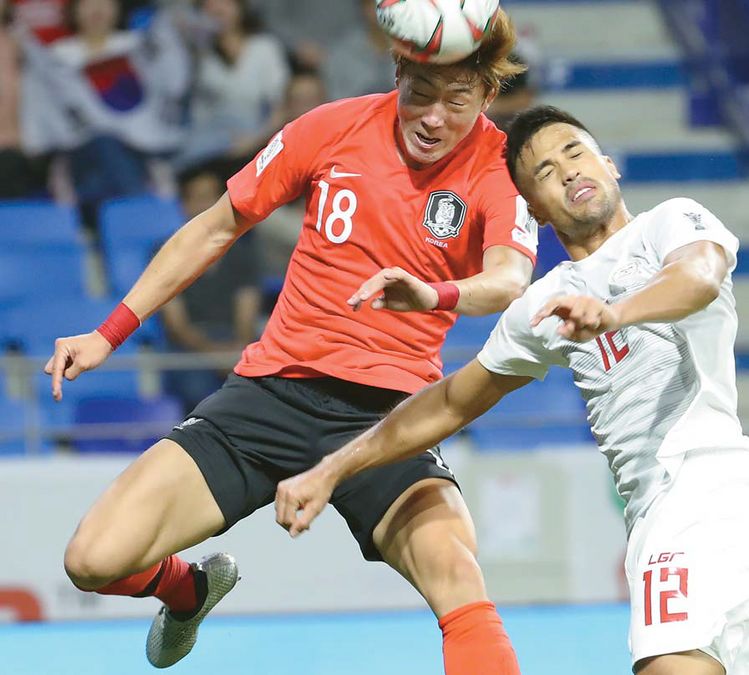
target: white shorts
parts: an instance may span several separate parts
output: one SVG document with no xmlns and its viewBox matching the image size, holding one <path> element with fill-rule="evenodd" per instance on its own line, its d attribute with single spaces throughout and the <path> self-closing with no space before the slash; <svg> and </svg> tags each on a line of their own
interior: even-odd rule
<svg viewBox="0 0 749 675">
<path fill-rule="evenodd" d="M 688 452 L 668 490 L 659 496 L 644 516 L 636 521 L 630 536 L 625 564 L 631 599 L 630 646 L 633 663 L 648 657 L 692 650 L 702 650 L 722 663 L 728 675 L 749 675 L 749 450 L 715 449 Z"/>
</svg>

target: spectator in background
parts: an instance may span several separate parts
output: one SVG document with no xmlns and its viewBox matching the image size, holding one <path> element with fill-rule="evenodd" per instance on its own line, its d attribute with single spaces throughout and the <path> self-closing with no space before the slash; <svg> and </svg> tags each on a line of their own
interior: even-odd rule
<svg viewBox="0 0 749 675">
<path fill-rule="evenodd" d="M 62 37 L 70 35 L 70 28 L 66 17 L 66 13 L 69 0 L 11 0 L 15 20 L 27 27 L 33 32 L 37 39 L 43 43 L 48 44 Z"/>
<path fill-rule="evenodd" d="M 0 199 L 18 198 L 28 196 L 34 189 L 34 173 L 31 163 L 21 150 L 19 119 L 19 95 L 20 83 L 19 56 L 16 42 L 8 28 L 10 12 L 4 0 L 0 0 Z"/>
<path fill-rule="evenodd" d="M 289 77 L 289 68 L 284 48 L 278 38 L 262 31 L 258 16 L 241 0 L 201 0 L 200 9 L 215 31 L 208 45 L 199 51 L 197 73 L 191 105 L 191 125 L 186 147 L 177 160 L 177 166 L 185 167 L 223 156 L 239 156 L 262 144 L 272 112 L 281 100 Z M 243 155 L 243 165 L 250 158 Z"/>
<path fill-rule="evenodd" d="M 303 67 L 310 68 L 321 68 L 326 59 L 327 47 L 343 37 L 357 25 L 359 9 L 355 0 L 252 0 L 253 6 L 257 7 L 269 29 L 278 36 Z"/>
<path fill-rule="evenodd" d="M 485 113 L 494 123 L 500 129 L 505 131 L 516 114 L 532 106 L 536 98 L 537 93 L 528 70 L 526 70 L 505 83 L 490 107 Z M 511 58 L 515 63 L 527 65 L 519 56 L 515 55 Z"/>
<path fill-rule="evenodd" d="M 377 23 L 375 3 L 371 0 L 359 0 L 362 17 L 358 23 L 332 44 L 325 61 L 324 72 L 326 85 L 331 99 L 348 98 L 373 93 L 382 93 L 395 89 L 395 67 L 390 52 L 390 42 Z"/>
<path fill-rule="evenodd" d="M 280 206 L 268 216 L 263 227 L 255 228 L 256 235 L 260 240 L 263 253 L 263 268 L 268 279 L 275 280 L 275 286 L 266 287 L 266 301 L 269 297 L 271 302 L 281 289 L 281 281 L 284 277 L 289 260 L 298 240 L 305 209 L 305 199 L 302 195 L 298 200 Z M 317 70 L 298 67 L 287 85 L 283 101 L 274 112 L 266 142 L 278 131 L 288 123 L 300 117 L 305 113 L 325 103 L 328 99 L 324 82 Z M 234 167 L 233 174 L 242 167 Z M 249 157 L 257 152 L 248 152 Z"/>
<path fill-rule="evenodd" d="M 505 83 L 492 104 L 485 114 L 502 130 L 507 130 L 512 120 L 516 114 L 528 108 L 533 104 L 536 94 L 530 85 L 528 70 L 527 70 Z M 513 61 L 520 64 L 525 65 L 520 58 L 514 57 Z"/>
<path fill-rule="evenodd" d="M 283 97 L 274 109 L 263 129 L 253 136 L 244 139 L 244 144 L 238 147 L 241 151 L 235 157 L 225 160 L 226 168 L 229 175 L 237 172 L 247 163 L 247 159 L 252 157 L 265 147 L 272 137 L 288 123 L 312 109 L 328 101 L 325 84 L 317 69 L 306 67 L 292 59 L 291 63 L 292 71 L 283 93 Z"/>
<path fill-rule="evenodd" d="M 299 68 L 292 76 L 287 85 L 282 103 L 276 111 L 274 116 L 278 129 L 297 118 L 324 103 L 328 100 L 328 92 L 324 82 L 319 73 L 314 69 Z"/>
<path fill-rule="evenodd" d="M 58 40 L 48 47 L 42 47 L 30 32 L 26 32 L 23 41 L 28 66 L 28 79 L 23 105 L 24 136 L 29 148 L 37 152 L 53 152 L 67 160 L 76 197 L 83 207 L 92 211 L 102 199 L 141 192 L 150 188 L 165 188 L 163 182 L 153 185 L 165 164 L 159 160 L 175 150 L 182 137 L 181 105 L 188 86 L 190 69 L 188 55 L 168 14 L 162 13 L 155 17 L 147 31 L 119 30 L 120 6 L 117 0 L 71 0 L 68 9 L 72 36 Z"/>
<path fill-rule="evenodd" d="M 541 74 L 543 69 L 542 56 L 533 35 L 532 29 L 526 28 L 519 34 L 516 46 L 510 58 L 514 62 L 526 67 L 525 71 L 504 83 L 501 90 L 485 114 L 502 130 L 506 130 L 515 115 L 533 106 L 536 102 L 541 80 Z"/>
<path fill-rule="evenodd" d="M 195 282 L 162 309 L 162 319 L 171 346 L 178 351 L 209 353 L 214 352 L 240 351 L 257 336 L 261 294 L 260 256 L 254 233 L 249 231 L 219 260 Z M 225 182 L 219 168 L 212 165 L 203 165 L 187 172 L 180 177 L 180 198 L 186 218 L 191 219 L 213 205 L 225 191 Z M 164 384 L 169 393 L 181 399 L 188 410 L 222 385 L 227 373 L 205 369 L 166 372 Z"/>
</svg>

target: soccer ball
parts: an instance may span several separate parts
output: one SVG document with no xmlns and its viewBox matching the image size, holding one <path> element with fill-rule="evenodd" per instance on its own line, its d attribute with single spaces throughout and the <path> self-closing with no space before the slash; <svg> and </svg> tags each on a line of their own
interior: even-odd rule
<svg viewBox="0 0 749 675">
<path fill-rule="evenodd" d="M 414 61 L 444 64 L 460 61 L 478 48 L 483 38 L 490 32 L 499 9 L 499 0 L 376 0 L 376 11 L 379 24 L 391 39 L 395 50 Z"/>
</svg>

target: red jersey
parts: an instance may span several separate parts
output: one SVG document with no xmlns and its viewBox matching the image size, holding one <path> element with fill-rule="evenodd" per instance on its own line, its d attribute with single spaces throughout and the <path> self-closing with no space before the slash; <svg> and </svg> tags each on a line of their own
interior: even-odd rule
<svg viewBox="0 0 749 675">
<path fill-rule="evenodd" d="M 449 155 L 431 166 L 418 170 L 405 166 L 396 147 L 397 91 L 334 102 L 315 109 L 286 126 L 257 157 L 227 182 L 232 206 L 253 224 L 261 221 L 278 206 L 304 194 L 306 210 L 298 243 L 290 260 L 282 292 L 261 339 L 246 348 L 234 372 L 246 376 L 277 375 L 291 377 L 331 376 L 352 382 L 412 393 L 441 377 L 440 350 L 446 333 L 457 317 L 449 311 L 399 312 L 372 309 L 366 304 L 356 313 L 346 302 L 361 284 L 384 267 L 398 266 L 428 283 L 470 277 L 482 271 L 483 250 L 499 244 L 520 250 L 535 262 L 536 232 L 529 229 L 525 204 L 511 181 L 502 155 L 506 137 L 482 114 L 472 131 Z"/>
</svg>

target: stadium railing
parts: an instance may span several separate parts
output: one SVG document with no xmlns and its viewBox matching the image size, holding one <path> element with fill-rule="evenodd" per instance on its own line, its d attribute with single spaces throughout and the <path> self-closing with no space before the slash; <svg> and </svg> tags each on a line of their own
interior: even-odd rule
<svg viewBox="0 0 749 675">
<path fill-rule="evenodd" d="M 79 380 L 63 383 L 63 400 L 58 403 L 51 398 L 51 379 L 41 372 L 48 359 L 11 353 L 0 358 L 0 409 L 13 422 L 0 429 L 0 455 L 45 454 L 62 448 L 75 452 L 97 451 L 96 441 L 100 442 L 102 450 L 139 452 L 181 420 L 183 411 L 176 401 L 162 392 L 161 375 L 164 371 L 212 369 L 229 371 L 235 364 L 238 356 L 235 352 L 209 354 L 189 353 L 166 353 L 141 350 L 114 355 L 97 370 L 83 374 Z M 528 388 L 527 392 L 513 392 L 504 403 L 483 417 L 473 436 L 469 433 L 467 437 L 477 450 L 533 448 L 539 445 L 568 444 L 588 439 L 584 407 L 566 372 L 551 377 L 554 382 Z M 455 368 L 473 358 L 477 351 L 473 345 L 444 348 L 442 357 Z M 96 408 L 92 401 L 100 401 L 104 407 Z M 107 400 L 112 402 L 111 410 L 106 407 Z M 561 387 L 568 390 L 562 396 Z"/>
</svg>

